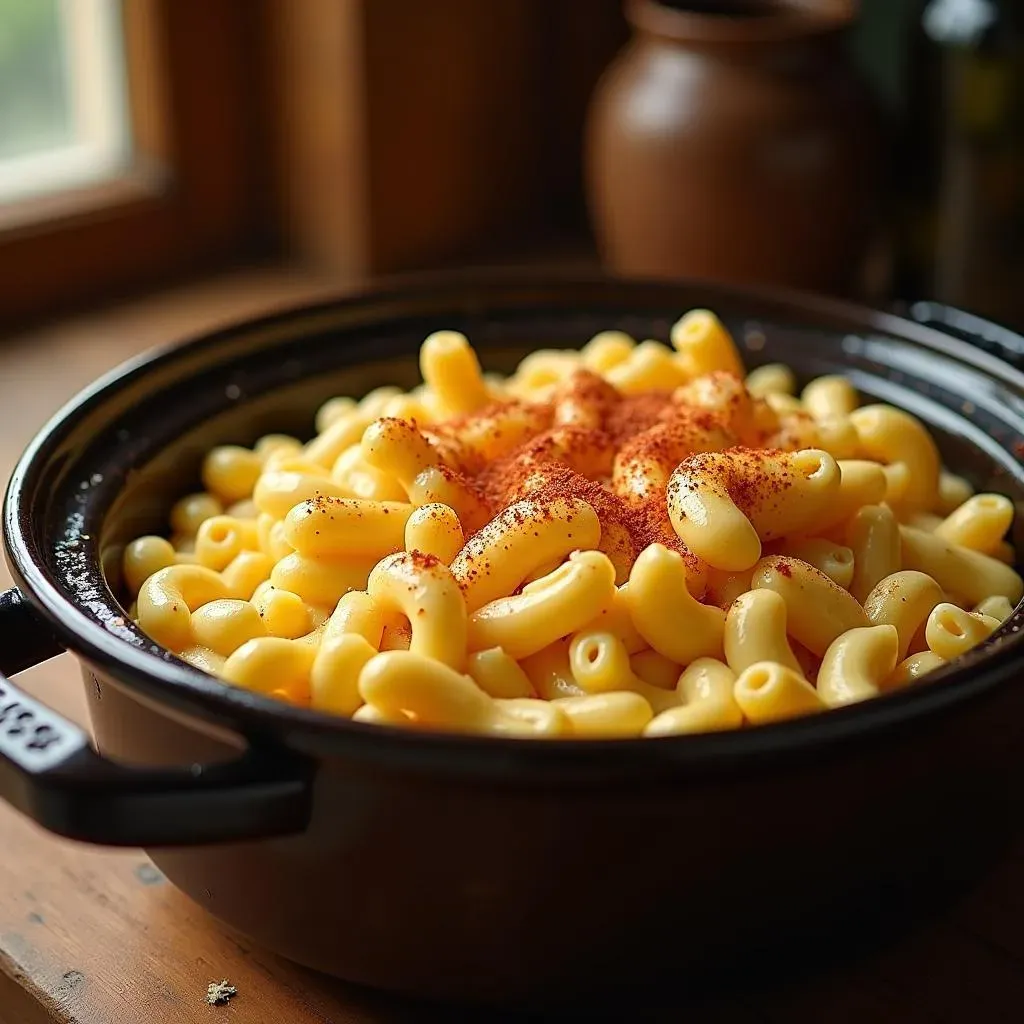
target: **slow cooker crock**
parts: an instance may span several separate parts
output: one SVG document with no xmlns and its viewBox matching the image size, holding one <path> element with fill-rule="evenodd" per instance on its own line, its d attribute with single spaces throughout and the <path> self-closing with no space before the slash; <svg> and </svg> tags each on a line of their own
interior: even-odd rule
<svg viewBox="0 0 1024 1024">
<path fill-rule="evenodd" d="M 9 675 L 67 648 L 81 660 L 95 735 L 95 750 L 84 734 L 0 678 L 0 795 L 50 830 L 87 842 L 144 846 L 169 879 L 228 925 L 290 958 L 344 978 L 421 995 L 505 1000 L 567 993 L 668 969 L 697 973 L 742 949 L 760 949 L 796 923 L 832 919 L 847 905 L 880 900 L 890 884 L 953 871 L 1019 819 L 1024 743 L 1023 653 L 1020 609 L 991 642 L 921 687 L 811 719 L 723 734 L 636 741 L 538 742 L 413 734 L 334 719 L 227 686 L 156 647 L 131 623 L 119 601 L 119 554 L 130 537 L 158 528 L 170 500 L 195 486 L 201 453 L 213 443 L 249 443 L 268 429 L 310 434 L 313 409 L 331 395 L 415 380 L 415 347 L 428 332 L 443 327 L 465 331 L 491 367 L 504 368 L 529 348 L 578 345 L 603 328 L 663 339 L 678 313 L 696 305 L 716 309 L 744 347 L 751 364 L 785 361 L 802 377 L 844 372 L 866 396 L 907 408 L 934 431 L 946 463 L 981 487 L 1024 501 L 1024 375 L 1011 364 L 1024 358 L 1020 337 L 960 312 L 918 303 L 903 317 L 805 296 L 737 291 L 718 286 L 504 275 L 431 280 L 284 312 L 144 356 L 104 377 L 60 411 L 31 444 L 11 478 L 3 513 L 6 552 L 18 588 L 0 598 L 0 672 Z"/>
</svg>

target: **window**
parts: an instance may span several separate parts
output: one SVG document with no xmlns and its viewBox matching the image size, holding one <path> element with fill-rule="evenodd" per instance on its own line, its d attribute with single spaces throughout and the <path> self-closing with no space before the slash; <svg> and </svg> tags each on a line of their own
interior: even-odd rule
<svg viewBox="0 0 1024 1024">
<path fill-rule="evenodd" d="M 129 142 L 124 96 L 125 80 L 119 5 L 113 0 L 0 0 L 0 204 L 16 201 L 29 196 L 77 187 L 110 177 L 127 167 Z"/>
<path fill-rule="evenodd" d="M 0 0 L 0 324 L 53 314 L 70 305 L 90 303 L 235 260 L 262 256 L 267 240 L 268 163 L 264 138 L 266 115 L 261 5 L 248 0 Z"/>
</svg>

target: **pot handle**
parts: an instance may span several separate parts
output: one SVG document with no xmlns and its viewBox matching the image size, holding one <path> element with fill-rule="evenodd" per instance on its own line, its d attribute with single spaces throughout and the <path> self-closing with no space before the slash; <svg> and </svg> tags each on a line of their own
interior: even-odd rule
<svg viewBox="0 0 1024 1024">
<path fill-rule="evenodd" d="M 932 301 L 913 301 L 898 304 L 898 312 L 905 317 L 976 346 L 1008 362 L 1016 368 L 1024 371 L 1024 336 L 1006 327 L 996 324 L 977 315 L 948 305 Z"/>
<path fill-rule="evenodd" d="M 85 731 L 19 690 L 3 673 L 14 673 L 61 653 L 59 643 L 17 590 L 0 593 L 0 797 L 48 830 L 67 837 L 101 845 L 147 847 L 193 845 L 261 838 L 301 832 L 308 823 L 312 773 L 306 760 L 296 755 L 252 747 L 236 762 L 161 769 L 128 767 L 105 759 L 92 748 Z"/>
</svg>

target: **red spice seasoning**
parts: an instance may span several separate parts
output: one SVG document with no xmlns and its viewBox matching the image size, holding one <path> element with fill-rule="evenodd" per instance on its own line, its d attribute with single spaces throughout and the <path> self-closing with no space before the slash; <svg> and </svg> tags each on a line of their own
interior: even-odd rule
<svg viewBox="0 0 1024 1024">
<path fill-rule="evenodd" d="M 417 550 L 413 550 L 408 553 L 414 568 L 418 570 L 426 570 L 431 569 L 443 563 L 438 557 L 431 553 L 427 553 Z"/>
<path fill-rule="evenodd" d="M 622 528 L 631 540 L 634 557 L 646 546 L 657 542 L 681 553 L 694 570 L 700 562 L 677 537 L 668 518 L 664 487 L 642 500 L 630 500 L 611 489 L 612 464 L 625 468 L 656 463 L 667 475 L 684 459 L 696 471 L 703 465 L 709 473 L 721 474 L 720 459 L 710 460 L 702 453 L 725 450 L 729 457 L 722 483 L 741 510 L 752 508 L 786 487 L 777 469 L 764 461 L 778 454 L 734 446 L 739 437 L 732 431 L 737 409 L 750 410 L 750 398 L 740 381 L 710 410 L 700 389 L 663 390 L 624 396 L 597 374 L 581 369 L 556 388 L 543 404 L 514 400 L 493 404 L 475 413 L 432 426 L 427 434 L 445 442 L 436 447 L 447 456 L 442 475 L 477 495 L 492 517 L 507 512 L 522 498 L 534 498 L 542 506 L 558 498 L 577 497 L 591 504 L 603 526 Z M 510 406 L 527 412 L 537 430 L 491 463 L 458 451 L 460 438 L 498 422 Z M 677 477 L 668 488 L 681 486 Z"/>
<path fill-rule="evenodd" d="M 555 399 L 551 403 L 554 413 L 554 423 L 558 425 L 569 425 L 603 427 L 622 401 L 618 391 L 601 376 L 589 370 L 578 370 L 557 390 Z"/>
<path fill-rule="evenodd" d="M 668 391 L 652 391 L 630 396 L 622 396 L 618 404 L 610 410 L 605 422 L 606 429 L 613 442 L 618 444 L 654 426 L 664 414 L 672 411 L 672 393 Z"/>
</svg>

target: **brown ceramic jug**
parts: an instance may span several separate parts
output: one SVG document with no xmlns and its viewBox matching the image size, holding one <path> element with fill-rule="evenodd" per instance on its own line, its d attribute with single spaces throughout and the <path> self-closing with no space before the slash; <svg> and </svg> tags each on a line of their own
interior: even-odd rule
<svg viewBox="0 0 1024 1024">
<path fill-rule="evenodd" d="M 878 177 L 879 136 L 871 102 L 845 57 L 840 36 L 856 13 L 852 0 L 707 0 L 676 3 L 628 0 L 625 7 L 635 35 L 598 84 L 589 115 L 586 162 L 591 215 L 603 259 L 611 269 L 626 274 L 667 277 L 684 276 L 748 283 L 760 282 L 834 292 L 848 291 L 858 276 L 872 232 Z"/>
</svg>

